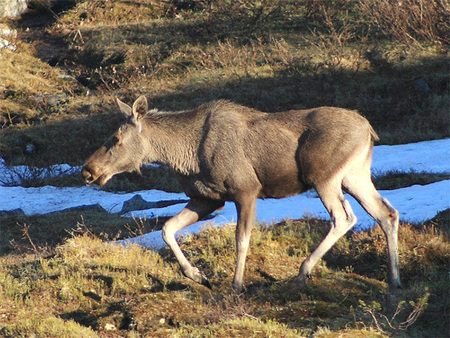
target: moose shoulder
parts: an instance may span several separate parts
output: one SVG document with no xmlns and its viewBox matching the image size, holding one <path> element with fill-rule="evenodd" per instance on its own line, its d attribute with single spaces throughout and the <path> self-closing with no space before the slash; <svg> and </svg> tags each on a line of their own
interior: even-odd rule
<svg viewBox="0 0 450 338">
<path fill-rule="evenodd" d="M 281 198 L 301 193 L 311 188 L 315 189 L 331 217 L 331 230 L 311 255 L 302 263 L 297 280 L 303 282 L 310 277 L 314 266 L 336 241 L 355 225 L 356 219 L 349 203 L 344 197 L 343 188 L 350 193 L 381 226 L 387 238 L 389 266 L 388 275 L 391 288 L 400 287 L 397 238 L 399 218 L 398 213 L 387 200 L 381 197 L 372 183 L 370 170 L 373 143 L 377 136 L 367 120 L 354 111 L 331 107 L 325 107 L 268 114 L 227 101 L 214 101 L 191 111 L 180 113 L 167 113 L 149 112 L 146 98 L 142 95 L 131 107 L 117 99 L 120 110 L 128 116 L 127 120 L 109 140 L 88 159 L 82 170 L 83 179 L 88 184 L 103 185 L 114 175 L 120 172 L 138 170 L 143 163 L 160 163 L 172 168 L 178 175 L 183 188 L 190 200 L 186 207 L 178 214 L 167 221 L 163 228 L 163 238 L 174 253 L 184 274 L 195 281 L 210 286 L 207 278 L 186 259 L 175 238 L 175 232 L 194 223 L 224 205 L 225 201 L 235 202 L 238 216 L 236 231 L 237 259 L 233 287 L 238 293 L 242 290 L 244 268 L 251 231 L 254 221 L 257 198 Z"/>
</svg>

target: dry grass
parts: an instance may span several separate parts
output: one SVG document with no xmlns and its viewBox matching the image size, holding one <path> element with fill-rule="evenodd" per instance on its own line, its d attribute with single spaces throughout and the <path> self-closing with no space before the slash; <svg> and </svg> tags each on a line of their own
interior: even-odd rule
<svg viewBox="0 0 450 338">
<path fill-rule="evenodd" d="M 449 137 L 448 42 L 441 34 L 448 13 L 434 7 L 437 31 L 426 22 L 422 26 L 394 7 L 364 7 L 368 2 L 346 0 L 333 7 L 322 1 L 262 1 L 249 8 L 248 1 L 230 2 L 174 2 L 140 1 L 77 1 L 63 11 L 48 14 L 49 1 L 37 1 L 43 5 L 14 23 L 19 31 L 16 52 L 0 51 L 0 154 L 9 164 L 30 164 L 44 167 L 57 163 L 81 164 L 122 122 L 113 103 L 115 95 L 128 102 L 145 93 L 159 109 L 186 110 L 211 99 L 225 98 L 269 112 L 325 105 L 357 109 L 371 121 L 384 143 L 392 144 Z M 292 282 L 301 262 L 318 243 L 327 230 L 329 224 L 313 220 L 290 221 L 268 228 L 255 229 L 246 272 L 246 291 L 241 297 L 228 294 L 235 259 L 233 226 L 209 230 L 183 241 L 183 249 L 209 277 L 214 287 L 212 292 L 183 278 L 170 251 L 155 253 L 136 247 L 127 248 L 106 244 L 102 240 L 151 230 L 151 222 L 124 225 L 131 222 L 103 212 L 82 211 L 43 216 L 1 216 L 0 281 L 0 334 L 7 336 L 313 336 L 321 337 L 444 336 L 448 334 L 448 211 L 420 229 L 403 223 L 400 233 L 400 264 L 405 288 L 392 297 L 387 296 L 385 245 L 380 229 L 342 239 L 315 269 L 313 281 L 301 289 Z M 110 189 L 131 190 L 150 186 L 127 175 L 114 182 Z M 387 31 L 385 22 L 376 23 L 376 9 L 397 17 L 395 30 Z M 148 177 L 167 189 L 171 174 L 151 172 Z M 411 177 L 394 176 L 384 189 L 411 183 Z M 414 0 L 405 10 L 420 13 Z M 430 182 L 429 175 L 412 180 Z M 233 13 L 223 9 L 240 5 Z M 440 5 L 440 1 L 431 1 L 425 5 Z M 50 18 L 43 25 L 41 17 Z"/>
<path fill-rule="evenodd" d="M 0 239 L 0 255 L 24 253 L 29 253 L 38 248 L 43 253 L 50 255 L 55 254 L 55 247 L 76 234 L 88 233 L 104 240 L 110 240 L 131 237 L 141 235 L 161 228 L 167 218 L 163 217 L 151 219 L 133 219 L 120 217 L 120 214 L 110 214 L 99 206 L 94 207 L 92 206 L 73 210 L 69 210 L 43 215 L 38 215 L 28 216 L 23 214 L 1 215 L 0 231 L 2 235 Z"/>
<path fill-rule="evenodd" d="M 327 229 L 327 223 L 313 220 L 285 221 L 275 226 L 258 228 L 253 231 L 251 249 L 246 270 L 246 290 L 240 297 L 228 293 L 234 267 L 234 226 L 208 229 L 196 236 L 188 237 L 182 241 L 182 248 L 196 266 L 200 267 L 208 275 L 213 286 L 212 291 L 189 281 L 181 275 L 172 255 L 166 248 L 159 254 L 136 246 L 125 247 L 106 243 L 88 233 L 77 235 L 56 246 L 54 256 L 43 257 L 39 249 L 32 254 L 10 255 L 0 257 L 0 315 L 2 319 L 1 335 L 74 335 L 107 336 L 113 335 L 192 336 L 316 336 L 320 337 L 361 336 L 443 336 L 447 332 L 448 322 L 447 264 L 450 250 L 447 235 L 435 227 L 419 229 L 403 223 L 400 233 L 400 259 L 404 288 L 394 296 L 387 296 L 385 245 L 379 228 L 340 240 L 337 246 L 315 269 L 313 279 L 305 288 L 296 286 L 293 279 L 301 262 L 318 243 Z"/>
<path fill-rule="evenodd" d="M 2 84 L 1 91 L 7 91 L 14 92 L 20 95 L 28 95 L 29 93 L 42 94 L 49 94 L 62 91 L 62 87 L 58 86 L 57 76 L 59 72 L 33 55 L 32 51 L 28 50 L 21 52 L 14 52 L 7 50 L 3 50 L 1 55 L 2 59 L 0 66 L 0 80 Z"/>
<path fill-rule="evenodd" d="M 114 27 L 125 24 L 138 25 L 153 19 L 157 19 L 166 16 L 170 16 L 175 8 L 169 1 L 142 0 L 136 1 L 110 1 L 106 2 L 102 1 L 80 1 L 75 8 L 68 11 L 58 18 L 58 24 L 65 26 L 70 26 L 75 29 L 87 27 Z"/>
<path fill-rule="evenodd" d="M 46 113 L 42 111 L 46 106 L 55 106 L 57 103 L 58 94 L 60 99 L 64 96 L 63 92 L 64 88 L 63 81 L 58 78 L 58 71 L 39 59 L 34 54 L 33 49 L 23 44 L 19 44 L 19 52 L 14 52 L 6 50 L 0 50 L 0 110 L 2 119 L 0 122 L 3 126 L 14 125 L 18 125 L 26 126 L 35 123 L 45 117 Z M 55 95 L 55 102 L 45 102 L 50 95 Z"/>
<path fill-rule="evenodd" d="M 424 172 L 402 172 L 393 171 L 385 173 L 381 176 L 372 178 L 377 189 L 378 190 L 390 190 L 403 188 L 408 187 L 415 185 L 426 185 L 431 183 L 450 179 L 450 174 L 432 174 Z"/>
</svg>

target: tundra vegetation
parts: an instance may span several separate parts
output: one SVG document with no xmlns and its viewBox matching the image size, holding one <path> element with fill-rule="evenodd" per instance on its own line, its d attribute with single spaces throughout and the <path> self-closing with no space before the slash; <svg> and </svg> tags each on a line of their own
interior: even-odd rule
<svg viewBox="0 0 450 338">
<path fill-rule="evenodd" d="M 78 166 L 124 121 L 113 103 L 116 96 L 129 103 L 144 94 L 160 110 L 184 110 L 221 97 L 263 111 L 273 112 L 327 105 L 359 110 L 371 123 L 385 145 L 449 137 L 449 76 L 448 51 L 449 9 L 446 1 L 385 1 L 376 6 L 369 0 L 321 1 L 264 0 L 260 1 L 74 1 L 64 10 L 53 6 L 52 0 L 30 0 L 31 11 L 19 18 L 4 21 L 17 29 L 16 51 L 0 50 L 0 155 L 8 164 L 44 167 L 63 162 Z M 399 261 L 404 290 L 388 296 L 386 246 L 381 228 L 344 237 L 318 262 L 312 282 L 303 287 L 296 286 L 293 273 L 329 230 L 329 223 L 311 219 L 289 220 L 270 227 L 260 223 L 253 231 L 246 269 L 246 291 L 238 297 L 226 293 L 232 280 L 235 259 L 234 226 L 206 229 L 203 233 L 183 239 L 181 247 L 190 260 L 208 276 L 213 287 L 212 291 L 184 278 L 167 248 L 157 253 L 140 248 L 105 245 L 104 241 L 131 236 L 161 227 L 164 220 L 129 220 L 100 211 L 72 211 L 42 216 L 0 215 L 0 334 L 7 336 L 114 336 L 311 336 L 323 337 L 344 336 L 448 336 L 449 319 L 448 266 L 448 209 L 426 224 L 399 224 Z M 141 176 L 125 174 L 112 179 L 105 189 L 131 191 L 156 187 L 172 191 L 181 190 L 169 171 L 148 167 Z M 394 173 L 374 179 L 377 188 L 389 189 L 448 178 L 444 175 Z M 80 180 L 70 177 L 47 180 L 27 178 L 25 185 L 81 185 Z"/>
</svg>

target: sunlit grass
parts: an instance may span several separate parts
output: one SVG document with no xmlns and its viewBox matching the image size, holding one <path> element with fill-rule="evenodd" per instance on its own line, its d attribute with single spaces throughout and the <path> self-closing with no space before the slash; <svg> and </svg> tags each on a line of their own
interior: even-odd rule
<svg viewBox="0 0 450 338">
<path fill-rule="evenodd" d="M 49 94 L 61 92 L 63 88 L 58 81 L 58 71 L 54 68 L 39 59 L 35 54 L 32 47 L 22 44 L 18 52 L 13 52 L 5 49 L 1 50 L 0 55 L 1 60 L 0 65 L 0 82 L 2 91 L 6 90 L 17 95 L 40 94 Z"/>
<path fill-rule="evenodd" d="M 320 337 L 404 335 L 424 336 L 445 334 L 448 326 L 447 315 L 448 294 L 446 290 L 447 265 L 450 249 L 447 236 L 436 227 L 419 229 L 404 223 L 400 229 L 400 260 L 404 289 L 388 297 L 385 266 L 386 260 L 384 238 L 379 228 L 341 239 L 335 247 L 314 270 L 313 279 L 304 287 L 297 286 L 294 280 L 301 262 L 319 242 L 328 227 L 327 222 L 312 220 L 288 221 L 270 227 L 258 227 L 254 229 L 247 263 L 245 282 L 246 291 L 238 296 L 229 293 L 235 260 L 233 225 L 209 229 L 182 240 L 182 248 L 194 264 L 207 274 L 213 286 L 212 291 L 183 277 L 170 251 L 165 249 L 159 254 L 134 245 L 126 247 L 107 243 L 87 233 L 73 237 L 55 248 L 55 256 L 43 257 L 39 251 L 25 255 L 8 255 L 0 258 L 0 314 L 3 324 L 0 333 L 7 335 L 62 335 L 67 334 L 88 335 L 129 334 L 230 336 L 307 336 L 314 334 Z M 419 317 L 407 325 L 408 315 L 416 310 Z M 392 316 L 398 305 L 399 314 Z"/>
</svg>

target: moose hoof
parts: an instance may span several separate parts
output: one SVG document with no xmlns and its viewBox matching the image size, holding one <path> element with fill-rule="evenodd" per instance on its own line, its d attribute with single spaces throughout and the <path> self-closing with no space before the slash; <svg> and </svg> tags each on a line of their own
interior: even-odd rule
<svg viewBox="0 0 450 338">
<path fill-rule="evenodd" d="M 202 280 L 201 284 L 208 288 L 212 290 L 212 286 L 206 277 Z"/>
<path fill-rule="evenodd" d="M 241 295 L 239 294 L 243 293 L 243 289 L 242 285 L 237 285 L 233 283 L 231 287 L 231 293 L 235 295 Z"/>
<path fill-rule="evenodd" d="M 204 275 L 205 274 L 198 269 L 196 267 L 195 270 L 192 275 L 193 276 L 187 276 L 189 277 L 196 282 L 209 288 L 210 289 L 212 289 L 212 287 L 206 276 Z"/>
<path fill-rule="evenodd" d="M 296 281 L 297 285 L 302 286 L 306 285 L 307 281 L 312 279 L 312 275 L 310 273 L 302 274 L 302 273 L 298 275 Z"/>
<path fill-rule="evenodd" d="M 391 283 L 389 286 L 389 290 L 390 292 L 394 292 L 398 290 L 402 290 L 403 288 L 402 284 L 399 282 L 394 282 L 396 283 Z"/>
</svg>

